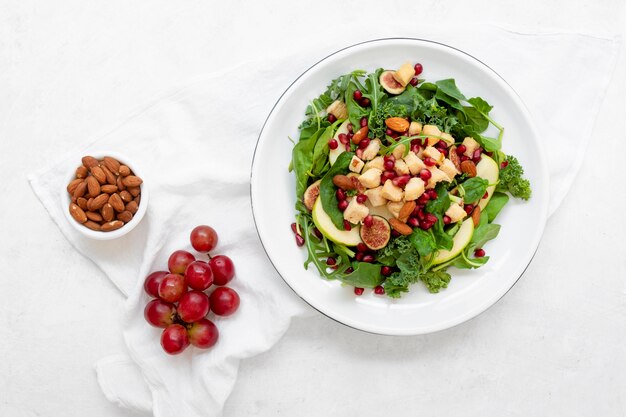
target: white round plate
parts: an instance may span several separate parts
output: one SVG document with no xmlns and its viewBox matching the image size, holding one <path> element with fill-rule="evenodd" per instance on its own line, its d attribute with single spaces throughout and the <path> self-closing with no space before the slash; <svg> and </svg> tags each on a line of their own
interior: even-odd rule
<svg viewBox="0 0 626 417">
<path fill-rule="evenodd" d="M 329 317 L 348 326 L 369 332 L 392 335 L 411 335 L 428 333 L 448 328 L 473 318 L 491 306 L 515 284 L 530 262 L 538 246 L 547 217 L 548 201 L 548 172 L 529 113 L 516 93 L 500 76 L 482 62 L 463 52 L 443 44 L 417 39 L 382 39 L 358 44 L 341 50 L 325 58 L 303 73 L 283 94 L 269 115 L 259 137 L 253 161 L 251 176 L 251 200 L 257 230 L 266 252 L 279 274 L 298 295 L 313 307 Z M 449 269 L 452 279 L 448 287 L 437 294 L 430 294 L 421 283 L 413 285 L 408 293 L 397 299 L 376 295 L 368 289 L 361 297 L 353 295 L 353 288 L 321 278 L 312 264 L 307 271 L 302 266 L 307 256 L 306 249 L 297 247 L 290 226 L 295 216 L 295 178 L 288 170 L 293 145 L 288 138 L 298 139 L 298 127 L 304 117 L 304 112 L 310 101 L 324 91 L 329 82 L 339 76 L 357 69 L 372 71 L 380 67 L 395 69 L 407 61 L 421 62 L 425 68 L 422 77 L 429 81 L 453 78 L 466 97 L 481 96 L 494 106 L 491 116 L 505 127 L 503 150 L 518 157 L 532 185 L 534 196 L 527 202 L 511 199 L 497 218 L 502 227 L 499 236 L 484 247 L 491 260 L 478 270 Z"/>
</svg>

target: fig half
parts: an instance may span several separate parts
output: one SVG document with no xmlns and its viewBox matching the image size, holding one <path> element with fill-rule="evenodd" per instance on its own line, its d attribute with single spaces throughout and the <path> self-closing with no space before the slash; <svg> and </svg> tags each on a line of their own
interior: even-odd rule
<svg viewBox="0 0 626 417">
<path fill-rule="evenodd" d="M 400 84 L 394 77 L 394 71 L 388 70 L 381 73 L 379 80 L 380 83 L 387 92 L 394 95 L 401 94 L 406 88 Z"/>
<path fill-rule="evenodd" d="M 321 180 L 317 180 L 317 181 L 310 185 L 306 190 L 303 197 L 303 202 L 307 209 L 311 211 L 319 195 L 320 191 L 320 186 Z"/>
<path fill-rule="evenodd" d="M 391 227 L 386 219 L 377 215 L 372 215 L 373 220 L 372 225 L 368 227 L 363 223 L 360 230 L 360 235 L 362 240 L 369 249 L 374 250 L 379 250 L 385 247 L 389 242 L 391 235 Z"/>
</svg>

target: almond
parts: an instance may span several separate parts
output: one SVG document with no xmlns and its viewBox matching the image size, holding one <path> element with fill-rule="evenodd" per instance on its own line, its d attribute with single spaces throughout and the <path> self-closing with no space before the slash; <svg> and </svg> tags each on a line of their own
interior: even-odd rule
<svg viewBox="0 0 626 417">
<path fill-rule="evenodd" d="M 122 221 L 125 223 L 127 223 L 131 221 L 133 217 L 133 215 L 130 211 L 126 210 L 124 210 L 116 216 L 117 219 Z"/>
<path fill-rule="evenodd" d="M 96 231 L 100 231 L 101 229 L 101 225 L 98 223 L 93 221 L 87 220 L 83 225 L 90 229 Z"/>
<path fill-rule="evenodd" d="M 369 128 L 370 127 L 366 126 L 361 128 L 354 134 L 352 138 L 352 142 L 358 145 L 360 141 L 368 136 L 369 130 Z"/>
<path fill-rule="evenodd" d="M 470 160 L 466 160 L 466 161 L 461 162 L 460 167 L 461 165 L 461 171 L 466 174 L 470 177 L 475 177 L 477 173 L 476 166 L 474 162 Z"/>
<path fill-rule="evenodd" d="M 102 223 L 101 229 L 102 231 L 107 232 L 116 230 L 120 228 L 124 225 L 124 222 L 119 220 L 113 220 L 115 221 L 110 221 L 103 224 Z"/>
<path fill-rule="evenodd" d="M 87 182 L 83 180 L 81 180 L 81 181 L 75 188 L 73 194 L 72 192 L 72 197 L 76 199 L 84 196 L 87 190 Z"/>
<path fill-rule="evenodd" d="M 119 161 L 116 160 L 116 159 L 109 156 L 105 156 L 103 160 L 103 163 L 107 169 L 111 172 L 115 174 L 119 174 L 119 170 L 121 165 Z"/>
<path fill-rule="evenodd" d="M 100 184 L 106 184 L 107 180 L 106 176 L 103 170 L 99 166 L 95 166 L 89 169 L 93 177 L 95 177 Z"/>
<path fill-rule="evenodd" d="M 87 201 L 87 210 L 91 211 L 92 210 L 92 206 L 94 199 L 95 198 L 89 198 Z"/>
<path fill-rule="evenodd" d="M 86 180 L 87 185 L 88 189 L 88 194 L 92 197 L 96 197 L 101 194 L 101 189 L 100 184 L 97 179 L 93 176 L 89 176 Z"/>
<path fill-rule="evenodd" d="M 390 218 L 389 223 L 394 230 L 403 235 L 408 235 L 412 234 L 413 230 L 412 228 L 399 220 L 394 218 Z"/>
<path fill-rule="evenodd" d="M 390 129 L 394 131 L 399 133 L 403 133 L 407 131 L 409 129 L 410 123 L 406 119 L 398 117 L 392 117 L 385 120 L 385 125 Z"/>
<path fill-rule="evenodd" d="M 88 220 L 86 215 L 84 211 L 76 204 L 72 203 L 69 207 L 69 211 L 71 215 L 76 221 L 80 223 L 84 223 Z"/>
<path fill-rule="evenodd" d="M 106 221 L 112 221 L 114 217 L 114 211 L 112 206 L 108 203 L 106 203 L 101 209 L 101 214 L 105 222 Z"/>
<path fill-rule="evenodd" d="M 126 190 L 126 186 L 123 183 L 123 179 L 120 175 L 116 180 L 116 183 L 118 190 L 123 191 L 121 190 Z"/>
<path fill-rule="evenodd" d="M 448 157 L 450 160 L 454 165 L 457 170 L 457 171 L 461 172 L 461 163 L 460 158 L 457 153 L 456 150 L 456 146 L 453 145 L 449 150 Z"/>
<path fill-rule="evenodd" d="M 134 197 L 137 197 L 140 193 L 140 188 L 138 187 L 128 187 L 127 189 L 130 194 Z"/>
<path fill-rule="evenodd" d="M 345 175 L 335 175 L 333 178 L 333 184 L 339 188 L 343 189 L 344 190 L 356 190 L 357 188 L 356 184 L 353 182 L 351 178 Z"/>
<path fill-rule="evenodd" d="M 102 166 L 100 167 L 105 174 L 106 178 L 106 181 L 108 184 L 115 185 L 117 177 L 105 166 Z"/>
<path fill-rule="evenodd" d="M 104 185 L 101 187 L 101 191 L 105 193 L 110 194 L 117 192 L 117 190 L 118 190 L 116 185 L 106 184 L 108 185 Z"/>
<path fill-rule="evenodd" d="M 80 179 L 85 178 L 86 178 L 88 174 L 88 170 L 85 166 L 81 165 L 76 170 L 76 177 Z"/>
<path fill-rule="evenodd" d="M 84 156 L 82 159 L 82 161 L 83 165 L 87 168 L 91 168 L 95 166 L 98 166 L 99 163 L 97 159 L 91 156 Z"/>
<path fill-rule="evenodd" d="M 103 219 L 101 215 L 101 214 L 92 211 L 88 211 L 85 213 L 88 219 L 95 222 L 101 222 Z"/>
<path fill-rule="evenodd" d="M 133 197 L 128 191 L 124 190 L 119 193 L 122 200 L 123 201 L 126 203 L 127 203 L 133 200 Z"/>
<path fill-rule="evenodd" d="M 115 211 L 120 212 L 124 211 L 125 207 L 124 203 L 119 195 L 119 194 L 116 193 L 111 195 L 108 201 L 108 203 L 112 206 Z"/>
<path fill-rule="evenodd" d="M 131 175 L 129 175 L 123 179 L 123 182 L 126 187 L 136 187 L 140 186 L 143 182 L 143 180 L 139 177 Z"/>
<path fill-rule="evenodd" d="M 131 171 L 129 167 L 125 165 L 121 165 L 119 168 L 119 174 L 124 177 L 125 177 L 131 174 Z"/>
<path fill-rule="evenodd" d="M 96 197 L 92 201 L 91 205 L 87 205 L 90 211 L 94 211 L 98 210 L 103 207 L 107 203 L 109 199 L 109 195 L 105 194 L 101 194 Z"/>
<path fill-rule="evenodd" d="M 401 222 L 406 223 L 409 217 L 417 205 L 415 201 L 409 201 L 404 204 L 400 210 L 398 217 L 398 218 Z"/>
<path fill-rule="evenodd" d="M 472 219 L 474 226 L 475 227 L 479 226 L 481 214 L 481 210 L 479 206 L 476 206 L 473 211 L 472 214 Z"/>
<path fill-rule="evenodd" d="M 85 197 L 81 197 L 77 199 L 76 203 L 81 209 L 86 210 L 87 210 L 87 199 L 83 198 Z"/>
<path fill-rule="evenodd" d="M 132 201 L 127 204 L 126 205 L 125 209 L 133 214 L 135 214 L 138 210 L 138 203 L 134 201 Z"/>
<path fill-rule="evenodd" d="M 68 193 L 73 196 L 74 192 L 80 183 L 84 182 L 84 180 L 79 178 L 73 180 L 68 184 L 67 189 Z"/>
</svg>

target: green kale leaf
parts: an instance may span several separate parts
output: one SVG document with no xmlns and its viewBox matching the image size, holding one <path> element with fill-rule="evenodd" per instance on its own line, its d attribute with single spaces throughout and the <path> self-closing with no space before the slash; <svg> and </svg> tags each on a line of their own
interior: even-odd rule
<svg viewBox="0 0 626 417">
<path fill-rule="evenodd" d="M 527 179 L 523 177 L 524 171 L 516 157 L 510 155 L 505 159 L 508 163 L 506 167 L 500 170 L 500 179 L 496 189 L 497 191 L 506 192 L 508 191 L 512 196 L 526 200 L 530 199 L 532 192 L 530 183 Z"/>
</svg>

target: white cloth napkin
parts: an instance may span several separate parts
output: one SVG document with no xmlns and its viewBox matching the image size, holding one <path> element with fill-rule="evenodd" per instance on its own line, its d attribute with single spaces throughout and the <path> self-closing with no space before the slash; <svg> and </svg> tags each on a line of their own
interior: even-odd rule
<svg viewBox="0 0 626 417">
<path fill-rule="evenodd" d="M 218 416 L 235 382 L 239 361 L 269 349 L 287 329 L 293 316 L 311 311 L 285 285 L 266 258 L 255 231 L 249 201 L 249 175 L 253 149 L 264 119 L 281 93 L 300 72 L 338 47 L 363 40 L 354 34 L 345 36 L 346 44 L 330 47 L 310 46 L 305 52 L 293 45 L 277 50 L 275 57 L 262 57 L 210 75 L 160 97 L 78 153 L 74 153 L 29 177 L 32 187 L 63 233 L 76 249 L 94 261 L 128 298 L 124 336 L 129 353 L 103 359 L 96 364 L 99 382 L 106 397 L 124 407 L 160 417 Z M 595 118 L 612 74 L 618 50 L 618 40 L 565 33 L 526 33 L 489 26 L 481 26 L 452 32 L 448 29 L 420 29 L 399 35 L 427 38 L 446 43 L 466 51 L 488 64 L 508 81 L 527 104 L 541 132 L 550 132 L 545 136 L 552 186 L 551 214 L 555 211 L 570 187 L 582 161 Z M 220 241 L 215 253 L 228 254 L 236 263 L 237 275 L 232 285 L 242 297 L 240 310 L 233 317 L 216 320 L 220 333 L 219 343 L 212 349 L 205 351 L 191 348 L 175 358 L 164 354 L 159 345 L 159 331 L 145 324 L 142 311 L 148 299 L 142 290 L 143 278 L 151 271 L 165 269 L 168 254 L 175 249 L 190 249 L 188 233 L 196 224 L 211 224 L 218 230 Z M 83 154 L 106 149 L 124 153 L 141 167 L 151 195 L 147 216 L 136 229 L 123 238 L 110 242 L 91 241 L 82 237 L 66 222 L 59 194 L 67 169 L 75 164 Z M 237 83 L 232 82 L 231 74 L 237 74 Z"/>
</svg>

